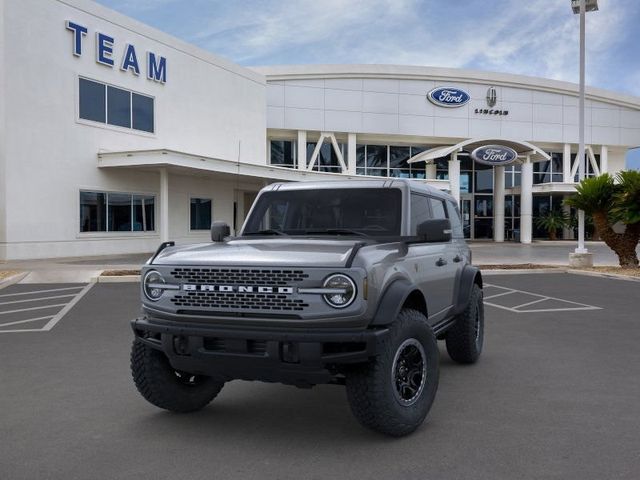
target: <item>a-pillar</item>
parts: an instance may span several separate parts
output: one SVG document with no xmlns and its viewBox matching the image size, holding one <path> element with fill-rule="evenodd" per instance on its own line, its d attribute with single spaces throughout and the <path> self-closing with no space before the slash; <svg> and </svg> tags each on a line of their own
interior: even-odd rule
<svg viewBox="0 0 640 480">
<path fill-rule="evenodd" d="M 460 204 L 460 162 L 457 157 L 457 152 L 452 154 L 451 159 L 448 163 L 448 172 L 451 195 L 455 198 L 458 205 Z"/>
<path fill-rule="evenodd" d="M 505 224 L 505 166 L 494 166 L 494 180 L 493 203 L 494 227 L 494 242 L 504 242 Z"/>
<path fill-rule="evenodd" d="M 160 171 L 160 234 L 161 242 L 165 242 L 169 240 L 169 201 L 168 197 L 169 193 L 169 176 L 166 168 L 161 168 Z"/>
<path fill-rule="evenodd" d="M 520 233 L 521 243 L 529 244 L 532 240 L 532 214 L 533 200 L 532 196 L 533 178 L 533 164 L 528 156 L 522 166 L 521 177 L 521 218 Z"/>
</svg>

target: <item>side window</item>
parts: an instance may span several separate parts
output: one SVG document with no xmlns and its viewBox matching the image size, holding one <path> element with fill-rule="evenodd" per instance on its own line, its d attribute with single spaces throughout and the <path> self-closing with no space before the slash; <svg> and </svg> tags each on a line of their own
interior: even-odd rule
<svg viewBox="0 0 640 480">
<path fill-rule="evenodd" d="M 417 225 L 430 218 L 431 218 L 431 212 L 429 206 L 429 201 L 428 197 L 422 195 L 416 194 L 411 194 L 411 228 L 410 235 L 417 235 Z"/>
<path fill-rule="evenodd" d="M 444 219 L 448 218 L 445 208 L 444 201 L 434 198 L 429 198 L 434 219 Z"/>
<path fill-rule="evenodd" d="M 452 229 L 452 238 L 464 238 L 463 228 L 461 223 L 459 211 L 453 202 L 447 201 L 447 207 L 448 211 Z"/>
</svg>

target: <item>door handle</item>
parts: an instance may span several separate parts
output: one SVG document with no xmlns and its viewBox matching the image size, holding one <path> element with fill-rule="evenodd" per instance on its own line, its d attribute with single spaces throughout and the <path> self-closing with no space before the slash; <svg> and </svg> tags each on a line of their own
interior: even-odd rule
<svg viewBox="0 0 640 480">
<path fill-rule="evenodd" d="M 459 256 L 461 255 L 456 255 L 453 259 L 454 262 L 457 263 L 458 263 L 462 261 L 462 257 Z"/>
<path fill-rule="evenodd" d="M 443 258 L 441 256 L 436 262 L 436 266 L 440 267 L 446 265 L 447 265 L 448 262 Z"/>
</svg>

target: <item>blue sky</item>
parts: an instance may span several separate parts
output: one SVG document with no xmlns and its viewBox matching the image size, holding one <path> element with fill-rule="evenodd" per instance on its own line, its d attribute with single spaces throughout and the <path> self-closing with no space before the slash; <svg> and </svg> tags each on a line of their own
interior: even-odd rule
<svg viewBox="0 0 640 480">
<path fill-rule="evenodd" d="M 471 68 L 537 76 L 578 82 L 578 16 L 571 14 L 570 0 L 232 0 L 97 0 L 102 4 L 205 49 L 244 65 L 351 63 L 405 64 Z M 587 14 L 587 85 L 640 96 L 640 2 L 636 0 L 599 0 L 600 11 Z M 631 153 L 631 165 L 640 169 L 640 151 Z"/>
</svg>

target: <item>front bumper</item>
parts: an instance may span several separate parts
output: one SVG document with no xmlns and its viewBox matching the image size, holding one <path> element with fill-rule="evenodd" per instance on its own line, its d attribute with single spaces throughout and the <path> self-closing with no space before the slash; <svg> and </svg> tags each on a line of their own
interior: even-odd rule
<svg viewBox="0 0 640 480">
<path fill-rule="evenodd" d="M 341 365 L 366 362 L 379 353 L 381 341 L 388 335 L 388 329 L 328 330 L 315 329 L 311 330 L 252 328 L 231 328 L 224 326 L 188 324 L 145 317 L 141 317 L 130 322 L 137 340 L 164 353 L 168 358 L 173 368 L 191 373 L 223 377 L 228 380 L 237 379 L 276 382 L 305 386 L 335 381 Z"/>
</svg>

